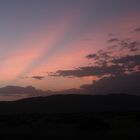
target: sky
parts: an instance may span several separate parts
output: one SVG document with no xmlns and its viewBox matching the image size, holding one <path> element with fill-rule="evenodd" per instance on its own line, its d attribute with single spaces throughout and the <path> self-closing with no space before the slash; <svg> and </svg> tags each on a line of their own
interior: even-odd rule
<svg viewBox="0 0 140 140">
<path fill-rule="evenodd" d="M 103 60 L 96 59 L 94 54 L 95 54 L 102 59 L 103 54 L 101 54 L 101 49 L 104 53 L 110 49 L 108 47 L 117 43 L 120 49 L 127 39 L 127 43 L 132 45 L 132 41 L 136 43 L 133 48 L 139 45 L 140 33 L 140 1 L 138 0 L 64 0 L 0 0 L 0 66 L 1 64 L 0 73 L 0 88 L 11 85 L 25 87 L 30 85 L 38 89 L 45 90 L 52 90 L 54 91 L 91 86 L 93 82 L 100 80 L 105 76 L 114 75 L 118 67 L 113 68 L 113 72 L 106 72 L 110 63 L 114 65 L 124 65 L 121 63 L 116 61 L 123 56 L 127 56 L 129 52 L 135 59 L 137 54 L 139 61 L 139 50 L 131 51 L 127 49 L 121 51 L 115 48 L 112 52 L 112 58 L 117 57 L 117 60 L 110 62 L 111 58 L 107 61 L 108 65 L 98 63 Z M 132 73 L 132 65 L 130 71 L 130 67 L 126 66 L 123 70 L 127 73 Z M 139 71 L 139 63 L 133 67 L 133 72 Z M 89 75 L 89 68 L 93 68 L 95 65 L 96 73 L 93 69 Z M 102 70 L 103 74 L 99 74 Z"/>
</svg>

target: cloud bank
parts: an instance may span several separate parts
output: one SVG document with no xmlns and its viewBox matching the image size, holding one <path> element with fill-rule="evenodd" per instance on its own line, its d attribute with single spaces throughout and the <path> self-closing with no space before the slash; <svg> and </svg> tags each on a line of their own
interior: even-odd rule
<svg viewBox="0 0 140 140">
<path fill-rule="evenodd" d="M 91 76 L 95 76 L 99 79 L 97 81 L 93 81 L 93 82 L 94 83 L 90 84 L 81 85 L 81 89 L 83 89 L 85 93 L 99 94 L 120 93 L 140 94 L 140 85 L 139 87 L 140 79 L 140 44 L 139 40 L 129 39 L 124 39 L 112 38 L 112 37 L 106 42 L 110 45 L 104 49 L 100 50 L 95 53 L 88 54 L 85 59 L 89 59 L 93 61 L 93 65 L 91 66 L 86 66 L 68 70 L 59 70 L 55 72 L 50 74 L 50 76 L 60 77 L 58 76 L 67 77 L 76 77 L 78 78 Z M 139 31 L 138 27 L 135 31 Z"/>
</svg>

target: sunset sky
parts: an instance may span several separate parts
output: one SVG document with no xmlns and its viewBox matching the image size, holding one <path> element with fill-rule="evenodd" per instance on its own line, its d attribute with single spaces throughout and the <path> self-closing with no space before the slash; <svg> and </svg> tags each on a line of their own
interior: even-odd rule
<svg viewBox="0 0 140 140">
<path fill-rule="evenodd" d="M 95 74 L 92 74 L 80 76 L 76 76 L 72 74 L 61 74 L 69 70 L 75 70 L 84 67 L 95 65 L 92 59 L 85 57 L 91 54 L 96 54 L 100 50 L 105 50 L 109 47 L 110 43 L 115 43 L 118 39 L 132 39 L 135 41 L 140 39 L 140 0 L 0 0 L 0 66 L 1 64 L 0 73 L 0 87 L 11 85 L 26 87 L 26 86 L 31 85 L 39 89 L 46 90 L 61 90 L 65 89 L 78 88 L 82 85 L 91 84 L 93 80 L 97 80 L 102 78 Z M 120 51 L 115 54 L 120 55 L 121 51 Z M 135 55 L 140 53 L 135 51 Z"/>
</svg>

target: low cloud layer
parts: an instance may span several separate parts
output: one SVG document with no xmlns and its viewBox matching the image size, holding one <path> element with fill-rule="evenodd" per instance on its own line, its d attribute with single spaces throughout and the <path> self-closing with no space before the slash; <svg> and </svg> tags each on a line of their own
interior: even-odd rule
<svg viewBox="0 0 140 140">
<path fill-rule="evenodd" d="M 6 95 L 4 96 L 10 95 L 8 96 L 13 95 L 20 95 L 18 96 L 26 94 L 28 97 L 40 96 L 44 96 L 52 94 L 51 93 L 51 91 L 44 91 L 37 89 L 32 86 L 23 87 L 19 86 L 5 86 L 7 87 L 0 88 L 0 95 L 4 95 L 2 96 Z"/>
<path fill-rule="evenodd" d="M 52 95 L 61 94 L 84 94 L 84 90 L 82 89 L 71 89 L 58 91 L 54 91 L 48 90 L 44 91 L 39 89 L 34 88 L 36 87 L 30 86 L 25 87 L 17 86 L 8 86 L 0 88 L 0 97 L 2 97 L 2 99 L 8 101 L 17 100 L 25 98 L 40 97 L 44 97 Z"/>
<path fill-rule="evenodd" d="M 120 93 L 135 94 L 140 95 L 140 85 L 139 87 L 140 79 L 140 72 L 138 72 L 128 75 L 120 75 L 113 77 L 105 77 L 99 80 L 100 81 L 95 81 L 91 84 L 87 85 L 82 85 L 81 88 L 85 90 L 85 93 L 98 94 L 107 94 Z"/>
</svg>

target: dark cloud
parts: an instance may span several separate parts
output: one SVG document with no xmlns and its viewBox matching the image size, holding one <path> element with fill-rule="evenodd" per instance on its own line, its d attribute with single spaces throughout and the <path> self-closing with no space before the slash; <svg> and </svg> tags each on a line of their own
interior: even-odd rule
<svg viewBox="0 0 140 140">
<path fill-rule="evenodd" d="M 131 55 L 133 56 L 128 55 L 127 56 L 121 57 L 113 60 L 113 63 L 117 64 L 121 64 L 125 65 L 132 64 L 134 66 L 140 65 L 140 55 Z"/>
<path fill-rule="evenodd" d="M 134 41 L 130 43 L 129 46 L 130 51 L 134 52 L 140 50 L 140 43 L 138 41 Z"/>
<path fill-rule="evenodd" d="M 31 78 L 38 80 L 41 80 L 45 78 L 45 76 L 32 76 Z"/>
<path fill-rule="evenodd" d="M 17 86 L 8 86 L 0 88 L 0 95 L 5 96 L 11 96 L 15 97 L 13 96 L 19 97 L 19 100 L 22 96 L 23 98 L 23 95 L 27 95 L 24 97 L 28 98 L 33 97 L 44 97 L 57 94 L 81 94 L 85 92 L 81 89 L 71 89 L 56 91 L 47 90 L 45 91 L 34 88 L 36 87 L 30 86 L 25 87 Z"/>
<path fill-rule="evenodd" d="M 33 87 L 31 86 L 24 87 L 16 86 L 5 86 L 7 87 L 0 88 L 0 93 L 3 94 L 16 94 L 14 93 L 18 94 L 17 93 L 21 94 L 26 93 L 32 93 L 30 94 L 35 93 L 36 93 L 37 90 Z"/>
<path fill-rule="evenodd" d="M 103 51 L 105 50 L 100 50 L 95 54 L 90 54 L 86 56 L 86 58 L 91 59 L 95 60 L 94 61 L 94 65 L 95 64 L 98 66 L 103 66 L 107 65 L 108 62 L 112 59 L 113 59 L 111 55 L 110 56 L 111 52 L 109 50 Z"/>
<path fill-rule="evenodd" d="M 118 46 L 120 49 L 121 50 L 127 50 L 131 52 L 129 53 L 139 51 L 140 49 L 140 45 L 139 41 L 133 41 L 127 40 L 123 40 L 119 42 Z"/>
<path fill-rule="evenodd" d="M 106 94 L 119 93 L 136 94 L 140 94 L 140 85 L 139 87 L 140 79 L 140 72 L 137 72 L 129 75 L 128 74 L 120 75 L 113 77 L 105 77 L 103 78 L 98 81 L 94 81 L 93 84 L 86 85 L 82 85 L 81 88 L 85 90 L 86 93 L 99 94 Z"/>
<path fill-rule="evenodd" d="M 27 79 L 32 78 L 37 80 L 41 80 L 45 78 L 45 76 L 41 76 L 37 75 L 38 76 L 30 76 L 20 77 L 20 79 Z"/>
<path fill-rule="evenodd" d="M 129 43 L 130 45 L 129 40 L 122 40 L 118 43 L 120 44 L 118 45 L 121 50 L 129 48 Z"/>
<path fill-rule="evenodd" d="M 125 71 L 130 73 L 131 72 L 140 71 L 140 55 L 135 55 L 131 56 L 129 55 L 127 56 L 126 56 L 116 59 L 113 60 L 113 63 L 120 65 L 123 65 L 125 67 Z"/>
<path fill-rule="evenodd" d="M 120 40 L 117 38 L 112 38 L 110 39 L 106 42 L 111 43 L 118 42 Z"/>
<path fill-rule="evenodd" d="M 105 60 L 110 58 L 110 54 L 109 56 L 110 52 L 109 51 L 99 50 L 96 54 L 94 53 L 95 54 L 90 54 L 86 56 L 86 58 L 91 59 L 93 59 L 97 61 L 101 60 Z"/>
<path fill-rule="evenodd" d="M 97 51 L 97 53 L 87 55 L 86 58 L 91 59 L 95 60 L 94 61 L 94 65 L 95 64 L 99 66 L 104 66 L 110 64 L 114 64 L 112 65 L 120 64 L 115 62 L 123 61 L 121 60 L 125 61 L 129 59 L 129 63 L 131 61 L 132 64 L 132 60 L 133 58 L 133 63 L 138 65 L 139 64 L 135 62 L 139 60 L 139 56 L 138 56 L 140 49 L 140 45 L 139 41 L 133 41 L 129 40 L 125 39 L 127 40 L 123 39 L 125 40 L 118 41 L 118 44 L 114 46 L 114 45 L 110 47 L 105 48 L 107 49 Z M 120 55 L 121 52 L 122 54 L 122 51 L 125 51 L 124 56 Z M 127 56 L 126 51 L 129 55 L 130 53 L 130 56 Z M 116 55 L 114 55 L 114 52 L 116 52 Z"/>
<path fill-rule="evenodd" d="M 69 77 L 67 76 L 79 77 L 92 76 L 96 76 L 100 77 L 106 75 L 116 75 L 124 73 L 124 70 L 123 66 L 115 65 L 111 65 L 113 66 L 93 66 L 81 67 L 77 69 L 73 70 L 61 70 L 57 71 L 54 75 L 53 73 L 52 76 L 58 76 Z"/>
<path fill-rule="evenodd" d="M 98 58 L 99 60 L 99 56 L 96 54 L 90 54 L 86 56 L 86 58 L 91 59 L 93 58 L 97 60 Z"/>
<path fill-rule="evenodd" d="M 25 93 L 28 97 L 41 96 L 45 96 L 53 94 L 52 93 L 52 91 L 45 91 L 37 89 L 32 86 L 23 87 L 17 86 L 5 86 L 7 87 L 0 88 L 0 95 L 7 95 L 5 96 L 9 95 L 8 96 L 12 95 L 16 95 L 14 94 L 21 96 L 19 95 L 24 95 Z"/>
<path fill-rule="evenodd" d="M 106 50 L 100 50 L 97 52 L 99 57 L 105 59 L 106 59 L 110 58 L 110 54 L 109 56 L 110 52 L 108 50 L 104 51 Z"/>
<path fill-rule="evenodd" d="M 133 31 L 137 32 L 140 32 L 140 28 L 137 28 Z"/>
</svg>

